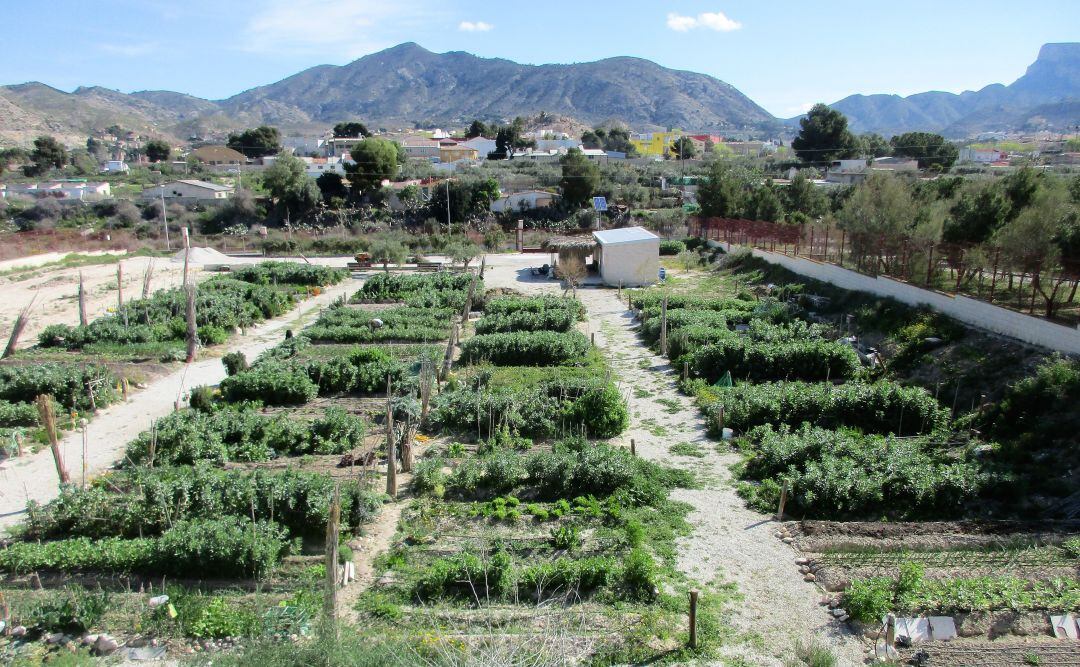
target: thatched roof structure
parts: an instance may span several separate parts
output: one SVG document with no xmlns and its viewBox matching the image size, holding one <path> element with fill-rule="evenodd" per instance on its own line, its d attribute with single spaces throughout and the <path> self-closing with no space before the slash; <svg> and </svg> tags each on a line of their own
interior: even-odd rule
<svg viewBox="0 0 1080 667">
<path fill-rule="evenodd" d="M 567 236 L 560 236 L 549 238 L 544 242 L 543 247 L 548 250 L 553 252 L 564 251 L 592 251 L 596 245 L 596 241 L 594 237 L 591 235 Z"/>
</svg>

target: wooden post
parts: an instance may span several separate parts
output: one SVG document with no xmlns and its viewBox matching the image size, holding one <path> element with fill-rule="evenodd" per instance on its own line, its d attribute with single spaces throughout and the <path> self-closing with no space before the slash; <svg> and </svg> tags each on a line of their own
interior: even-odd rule
<svg viewBox="0 0 1080 667">
<path fill-rule="evenodd" d="M 42 424 L 45 429 L 50 445 L 59 480 L 63 484 L 69 483 L 70 479 L 60 450 L 56 431 L 55 416 L 52 404 L 52 397 L 48 395 L 40 395 L 35 399 Z"/>
<path fill-rule="evenodd" d="M 636 456 L 636 443 L 635 439 L 631 438 L 630 445 L 630 449 L 632 456 Z"/>
<path fill-rule="evenodd" d="M 7 636 L 10 632 L 10 608 L 1 591 L 0 594 L 0 621 L 3 621 L 4 627 L 2 631 L 0 631 L 0 635 Z"/>
<path fill-rule="evenodd" d="M 781 494 L 777 513 L 775 519 L 782 522 L 788 495 L 788 483 L 785 479 L 782 486 Z"/>
<path fill-rule="evenodd" d="M 88 421 L 84 418 L 80 419 L 80 423 L 82 434 L 82 450 L 81 483 L 81 487 L 85 492 L 87 477 L 87 464 L 88 442 L 88 436 L 87 429 Z"/>
<path fill-rule="evenodd" d="M 393 430 L 393 416 L 391 400 L 391 383 L 388 375 L 387 382 L 386 427 L 387 451 L 387 474 L 386 493 L 392 498 L 396 498 L 397 490 L 397 468 L 395 440 Z"/>
<path fill-rule="evenodd" d="M 685 381 L 689 379 L 689 366 L 688 362 L 684 361 L 683 365 L 682 378 Z"/>
<path fill-rule="evenodd" d="M 594 347 L 596 346 L 595 339 L 595 332 L 590 333 L 590 338 L 591 346 Z"/>
<path fill-rule="evenodd" d="M 17 454 L 20 458 L 24 455 L 23 442 L 23 435 L 21 431 L 17 431 L 15 434 L 15 439 Z"/>
<path fill-rule="evenodd" d="M 149 297 L 152 278 L 153 274 L 154 264 L 152 258 L 144 271 L 142 285 L 142 298 L 145 299 Z"/>
<path fill-rule="evenodd" d="M 448 376 L 451 369 L 454 344 L 458 334 L 458 324 L 455 322 L 452 329 L 450 338 L 448 341 L 440 376 L 440 380 L 445 380 Z"/>
<path fill-rule="evenodd" d="M 667 356 L 668 349 L 667 332 L 668 327 L 667 316 L 667 306 L 668 300 L 666 294 L 662 300 L 661 311 L 660 338 L 660 352 L 661 356 Z"/>
<path fill-rule="evenodd" d="M 78 296 L 79 322 L 80 326 L 87 326 L 88 322 L 85 297 L 85 289 L 83 272 L 79 271 Z"/>
<path fill-rule="evenodd" d="M 129 380 L 125 377 L 121 377 L 121 387 L 122 397 L 123 401 L 128 402 L 129 392 Z"/>
<path fill-rule="evenodd" d="M 335 486 L 330 508 L 326 532 L 325 554 L 326 584 L 324 603 L 324 612 L 327 620 L 336 632 L 336 621 L 339 557 L 338 553 L 340 510 L 340 492 L 339 487 Z"/>
<path fill-rule="evenodd" d="M 410 419 L 407 415 L 404 427 L 404 435 L 402 443 L 402 472 L 411 472 L 414 458 L 413 453 L 411 427 Z"/>
<path fill-rule="evenodd" d="M 698 648 L 697 635 L 697 612 L 699 592 L 696 590 L 689 591 L 689 648 L 694 649 Z"/>
<path fill-rule="evenodd" d="M 30 311 L 36 298 L 36 293 L 30 303 L 20 311 L 13 326 L 12 331 L 2 355 L 0 355 L 0 359 L 9 357 L 14 354 L 20 337 L 29 319 Z"/>
<path fill-rule="evenodd" d="M 123 310 L 123 291 L 122 280 L 123 276 L 122 269 L 122 263 L 118 261 L 117 268 L 117 278 L 118 300 L 118 312 Z"/>
<path fill-rule="evenodd" d="M 718 409 L 717 422 L 718 420 L 718 429 L 722 437 L 725 421 L 725 410 L 722 404 Z"/>
<path fill-rule="evenodd" d="M 886 654 L 888 654 L 888 649 L 895 645 L 896 619 L 895 615 L 890 613 L 886 618 L 886 636 L 885 640 L 886 644 Z"/>
<path fill-rule="evenodd" d="M 421 360 L 420 383 L 421 405 L 421 423 L 425 422 L 429 411 L 431 392 L 434 379 L 434 374 L 433 361 L 429 358 L 425 358 Z"/>
</svg>

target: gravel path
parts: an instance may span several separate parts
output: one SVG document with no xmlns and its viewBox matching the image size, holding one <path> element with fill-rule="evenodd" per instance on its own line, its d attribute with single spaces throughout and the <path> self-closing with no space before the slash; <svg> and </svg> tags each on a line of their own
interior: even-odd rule
<svg viewBox="0 0 1080 667">
<path fill-rule="evenodd" d="M 110 467 L 121 457 L 128 443 L 149 427 L 151 422 L 172 412 L 177 397 L 194 386 L 216 384 L 226 376 L 220 358 L 214 357 L 195 362 L 153 382 L 145 389 L 134 393 L 126 403 L 119 403 L 102 410 L 88 425 L 88 450 L 86 459 L 88 475 L 92 475 Z M 45 447 L 34 455 L 5 461 L 0 468 L 0 530 L 21 522 L 25 518 L 27 501 L 48 502 L 58 495 L 57 473 L 49 448 Z M 297 330 L 337 297 L 357 290 L 357 283 L 350 281 L 330 289 L 317 297 L 306 300 L 291 312 L 250 329 L 246 335 L 233 338 L 221 352 L 243 351 L 249 360 L 280 342 L 286 329 Z M 61 441 L 60 449 L 73 483 L 80 481 L 82 466 L 82 434 L 70 431 Z"/>
<path fill-rule="evenodd" d="M 748 664 L 782 666 L 797 642 L 815 639 L 832 649 L 842 665 L 863 665 L 863 647 L 845 625 L 834 621 L 819 603 L 822 593 L 814 584 L 804 582 L 794 562 L 798 553 L 775 537 L 776 525 L 770 518 L 748 509 L 735 491 L 729 466 L 739 462 L 738 454 L 718 450 L 717 443 L 707 438 L 704 421 L 690 399 L 679 392 L 675 384 L 676 376 L 665 358 L 654 355 L 637 336 L 628 310 L 612 290 L 583 289 L 577 293 L 588 309 L 590 327 L 621 380 L 623 389 L 630 392 L 631 428 L 618 439 L 627 447 L 632 437 L 642 457 L 696 471 L 705 488 L 676 491 L 672 496 L 695 507 L 688 519 L 695 531 L 679 543 L 679 569 L 703 584 L 718 580 L 736 583 L 743 600 L 735 604 L 729 620 L 738 632 L 762 639 L 726 648 L 730 659 L 741 655 Z M 687 450 L 697 449 L 694 455 L 675 455 L 668 449 L 676 444 Z"/>
</svg>

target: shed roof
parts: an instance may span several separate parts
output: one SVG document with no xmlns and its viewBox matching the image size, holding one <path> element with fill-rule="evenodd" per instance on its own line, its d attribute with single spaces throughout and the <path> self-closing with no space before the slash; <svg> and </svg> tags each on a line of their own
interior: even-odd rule
<svg viewBox="0 0 1080 667">
<path fill-rule="evenodd" d="M 588 236 L 558 236 L 547 239 L 543 244 L 546 249 L 553 250 L 569 250 L 574 249 L 585 250 L 589 250 L 595 247 L 596 243 L 592 237 Z"/>
<path fill-rule="evenodd" d="M 625 228 L 593 232 L 593 236 L 601 246 L 647 241 L 659 240 L 659 237 L 642 227 L 638 226 Z"/>
</svg>

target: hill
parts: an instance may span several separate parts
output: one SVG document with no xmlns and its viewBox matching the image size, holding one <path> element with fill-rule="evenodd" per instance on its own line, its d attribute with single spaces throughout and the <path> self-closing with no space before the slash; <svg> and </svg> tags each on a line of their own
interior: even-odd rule
<svg viewBox="0 0 1080 667">
<path fill-rule="evenodd" d="M 1051 130 L 1066 131 L 1076 123 L 1075 109 L 1080 98 L 1080 43 L 1057 43 L 1043 45 L 1036 60 L 1019 79 L 1009 85 L 991 84 L 977 91 L 968 91 L 958 94 L 936 91 L 921 93 L 903 97 L 896 95 L 852 95 L 829 105 L 845 114 L 854 132 L 877 132 L 886 136 L 916 130 L 941 132 L 950 137 L 964 137 L 988 131 L 1020 131 Z"/>
<path fill-rule="evenodd" d="M 97 87 L 86 87 L 67 93 L 37 82 L 0 87 L 0 131 L 0 141 L 23 144 L 40 132 L 51 132 L 73 143 L 83 140 L 89 132 L 114 124 L 147 133 L 179 138 L 221 135 L 236 128 L 268 123 L 286 130 L 311 130 L 349 119 L 360 119 L 374 125 L 463 124 L 475 119 L 500 120 L 543 113 L 592 124 L 617 120 L 639 129 L 676 127 L 720 132 L 758 129 L 776 123 L 771 115 L 731 85 L 707 75 L 669 69 L 647 60 L 625 57 L 575 64 L 523 65 L 508 60 L 481 58 L 464 52 L 434 53 L 410 42 L 364 57 L 343 66 L 319 65 L 277 82 L 249 90 L 224 100 L 213 101 L 169 91 L 141 91 L 128 94 Z"/>
</svg>

